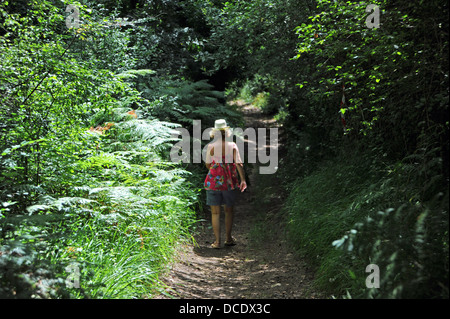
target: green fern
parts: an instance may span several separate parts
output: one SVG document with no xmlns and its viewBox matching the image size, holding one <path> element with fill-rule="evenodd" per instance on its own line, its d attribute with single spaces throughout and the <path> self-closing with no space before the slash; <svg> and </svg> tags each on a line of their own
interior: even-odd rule
<svg viewBox="0 0 450 319">
<path fill-rule="evenodd" d="M 241 115 L 224 104 L 224 93 L 214 90 L 212 85 L 205 80 L 194 82 L 183 80 L 178 80 L 160 77 L 146 83 L 145 88 L 142 90 L 144 98 L 150 101 L 149 105 L 143 111 L 157 118 L 181 124 L 188 129 L 192 128 L 193 120 L 201 120 L 203 128 L 209 127 L 213 126 L 215 118 L 227 118 L 228 122 L 233 125 L 242 125 L 242 119 Z"/>
<path fill-rule="evenodd" d="M 117 75 L 119 78 L 124 79 L 135 79 L 139 76 L 153 75 L 157 72 L 149 69 L 141 69 L 139 70 L 128 70 L 121 73 Z"/>
</svg>

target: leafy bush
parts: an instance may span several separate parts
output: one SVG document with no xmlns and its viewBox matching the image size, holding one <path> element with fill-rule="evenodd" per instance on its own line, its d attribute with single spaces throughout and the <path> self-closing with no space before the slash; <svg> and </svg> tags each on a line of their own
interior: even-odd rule
<svg viewBox="0 0 450 319">
<path fill-rule="evenodd" d="M 161 121 L 149 114 L 139 105 L 148 103 L 127 80 L 151 74 L 149 70 L 127 70 L 116 53 L 111 59 L 102 59 L 111 46 L 123 55 L 129 48 L 128 31 L 99 32 L 104 25 L 91 20 L 88 9 L 80 4 L 80 14 L 86 23 L 78 31 L 57 29 L 64 20 L 63 11 L 46 1 L 32 1 L 22 15 L 9 13 L 10 3 L 2 2 L 0 9 L 8 33 L 0 40 L 1 69 L 0 128 L 0 230 L 0 297 L 5 298 L 118 298 L 151 297 L 158 289 L 158 277 L 173 254 L 177 242 L 191 238 L 188 231 L 195 219 L 194 204 L 197 200 L 197 188 L 188 180 L 190 173 L 169 161 L 168 154 L 173 141 L 171 134 L 178 124 Z M 82 51 L 83 46 L 104 43 L 106 47 L 96 47 L 97 51 Z M 80 288 L 72 287 L 65 280 L 79 276 Z"/>
<path fill-rule="evenodd" d="M 448 219 L 448 191 L 440 192 L 432 199 L 423 202 L 420 195 L 423 185 L 404 182 L 409 178 L 405 164 L 400 164 L 394 171 L 390 165 L 381 170 L 375 170 L 373 160 L 367 155 L 354 154 L 323 163 L 319 169 L 308 176 L 293 183 L 285 208 L 289 219 L 289 236 L 299 251 L 313 263 L 317 269 L 316 282 L 321 289 L 333 294 L 358 298 L 448 298 Z M 368 275 L 365 271 L 368 264 L 377 264 L 381 271 L 380 289 L 366 289 L 365 280 Z"/>
<path fill-rule="evenodd" d="M 72 289 L 72 297 L 86 296 L 92 298 L 126 298 L 148 296 L 154 293 L 158 283 L 158 276 L 171 256 L 176 242 L 189 236 L 188 229 L 194 221 L 194 211 L 190 208 L 196 200 L 196 193 L 184 177 L 189 174 L 175 165 L 164 161 L 162 147 L 169 148 L 170 127 L 156 121 L 131 119 L 118 123 L 105 134 L 91 133 L 87 138 L 93 140 L 98 146 L 96 151 L 88 150 L 68 167 L 71 177 L 90 176 L 82 185 L 78 184 L 81 179 L 68 183 L 64 174 L 56 179 L 48 179 L 45 184 L 51 185 L 58 180 L 64 183 L 66 197 L 58 197 L 43 190 L 35 203 L 27 208 L 27 214 L 16 213 L 14 217 L 9 214 L 5 216 L 2 230 L 12 228 L 6 234 L 13 245 L 23 244 L 25 248 L 21 250 L 8 248 L 10 244 L 4 241 L 2 257 L 4 267 L 10 267 L 17 255 L 28 261 L 28 267 L 37 267 L 42 261 L 52 266 L 47 271 L 69 265 L 75 260 L 81 269 L 81 290 Z M 2 277 L 8 290 L 1 296 L 22 298 L 39 295 L 40 286 L 33 283 L 32 279 L 19 281 L 22 272 L 35 272 L 21 266 L 23 262 L 17 261 L 18 266 L 12 268 Z M 65 289 L 56 288 L 68 274 L 61 270 L 47 284 L 59 293 L 43 296 L 69 296 Z M 38 239 L 39 246 L 30 247 Z"/>
</svg>

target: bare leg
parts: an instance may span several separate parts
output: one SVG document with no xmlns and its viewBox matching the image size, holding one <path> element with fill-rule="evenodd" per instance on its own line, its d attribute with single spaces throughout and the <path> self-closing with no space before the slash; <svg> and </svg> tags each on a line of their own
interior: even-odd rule
<svg viewBox="0 0 450 319">
<path fill-rule="evenodd" d="M 218 205 L 216 206 L 210 206 L 211 208 L 211 214 L 212 212 L 211 218 L 213 230 L 215 237 L 215 242 L 214 244 L 220 245 L 220 206 Z"/>
<path fill-rule="evenodd" d="M 232 240 L 232 235 L 231 235 L 233 223 L 234 209 L 234 207 L 232 206 L 225 206 L 225 218 L 226 236 L 226 240 L 227 242 L 231 242 Z"/>
</svg>

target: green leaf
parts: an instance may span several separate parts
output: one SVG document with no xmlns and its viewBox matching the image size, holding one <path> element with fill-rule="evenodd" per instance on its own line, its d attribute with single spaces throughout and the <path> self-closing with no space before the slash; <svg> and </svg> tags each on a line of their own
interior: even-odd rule
<svg viewBox="0 0 450 319">
<path fill-rule="evenodd" d="M 355 274 L 352 270 L 348 270 L 349 274 L 352 279 L 356 279 L 356 275 Z"/>
</svg>

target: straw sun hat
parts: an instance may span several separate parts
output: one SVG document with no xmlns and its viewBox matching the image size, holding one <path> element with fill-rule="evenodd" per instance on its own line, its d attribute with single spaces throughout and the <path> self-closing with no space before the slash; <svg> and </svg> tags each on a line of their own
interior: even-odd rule
<svg viewBox="0 0 450 319">
<path fill-rule="evenodd" d="M 217 120 L 216 120 L 214 125 L 214 129 L 219 130 L 225 130 L 230 128 L 231 127 L 227 126 L 226 121 L 225 119 L 219 119 Z"/>
<path fill-rule="evenodd" d="M 231 136 L 231 133 L 230 128 L 227 124 L 225 119 L 219 119 L 215 121 L 214 127 L 211 131 L 209 136 L 214 137 L 215 133 L 222 132 L 224 131 L 225 132 L 225 136 Z"/>
</svg>

